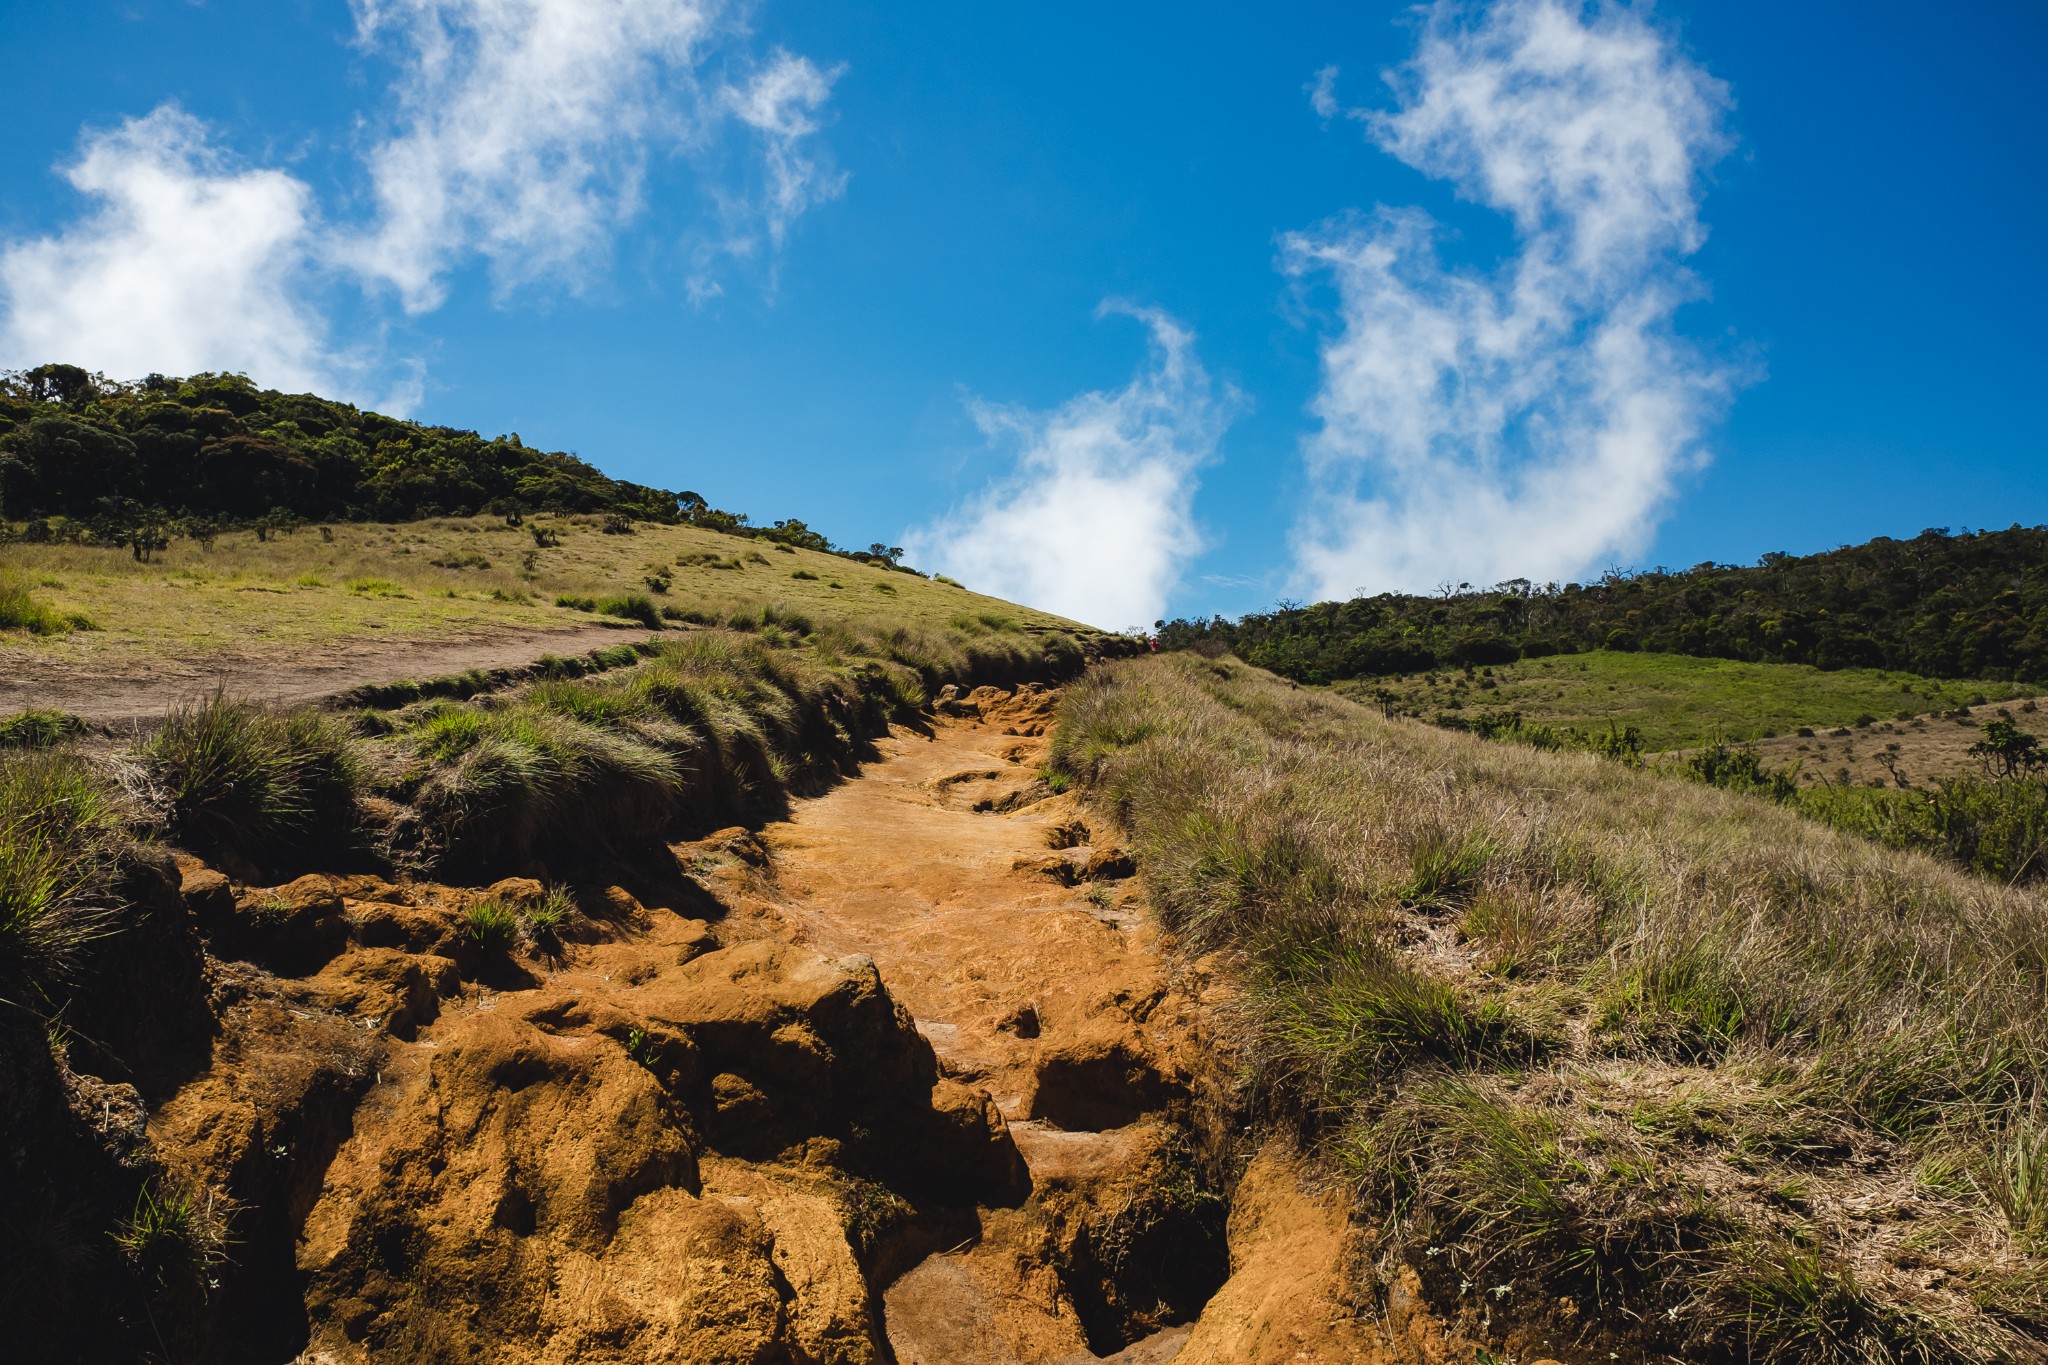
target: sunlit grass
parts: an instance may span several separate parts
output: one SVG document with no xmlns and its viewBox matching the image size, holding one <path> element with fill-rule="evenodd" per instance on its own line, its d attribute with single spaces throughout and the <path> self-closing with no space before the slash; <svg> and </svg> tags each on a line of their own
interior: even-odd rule
<svg viewBox="0 0 2048 1365">
<path fill-rule="evenodd" d="M 591 627 L 607 621 L 623 629 L 646 629 L 683 619 L 716 620 L 782 606 L 827 622 L 853 625 L 880 618 L 913 629 L 938 630 L 965 609 L 981 608 L 1013 618 L 1018 626 L 1072 628 L 1072 623 L 918 577 L 828 555 L 691 528 L 641 523 L 632 535 L 603 535 L 596 517 L 535 517 L 521 527 L 479 516 L 399 524 L 337 523 L 326 539 L 311 528 L 259 542 L 252 533 L 224 533 L 210 549 L 183 539 L 147 565 L 116 549 L 15 543 L 0 547 L 0 572 L 52 630 L 10 629 L 0 640 L 0 653 L 19 659 L 67 659 L 89 647 L 96 664 L 111 667 L 222 654 L 287 653 L 326 641 L 479 635 L 506 628 Z M 68 632 L 75 620 L 99 627 L 90 638 Z M 535 527 L 551 531 L 559 544 L 536 545 Z M 556 607 L 559 597 L 590 608 Z"/>
</svg>

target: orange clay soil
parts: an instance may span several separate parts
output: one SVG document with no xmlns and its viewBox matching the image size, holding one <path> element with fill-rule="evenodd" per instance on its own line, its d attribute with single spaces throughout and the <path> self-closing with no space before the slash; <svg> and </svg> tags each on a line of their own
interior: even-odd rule
<svg viewBox="0 0 2048 1365">
<path fill-rule="evenodd" d="M 156 1320 L 177 1358 L 424 1361 L 1020 1365 L 1081 1361 L 1423 1365 L 1473 1357 L 1475 1345 L 1418 1307 L 1409 1276 L 1373 1296 L 1372 1242 L 1277 1144 L 1233 1164 L 1223 1082 L 1232 1069 L 1209 1025 L 1228 1000 L 1206 966 L 1163 954 L 1127 859 L 1093 815 L 1038 780 L 1052 694 L 1029 687 L 942 698 L 930 733 L 895 730 L 862 774 L 756 835 L 736 829 L 674 848 L 672 865 L 617 871 L 621 885 L 582 890 L 582 916 L 557 940 L 489 950 L 471 939 L 462 912 L 487 894 L 519 906 L 543 894 L 539 879 L 474 889 L 315 875 L 279 888 L 245 888 L 186 858 L 180 891 L 219 959 L 207 969 L 215 1028 L 206 1061 L 152 1100 L 147 1132 L 166 1167 L 196 1189 L 227 1195 L 235 1265 L 206 1300 Z"/>
</svg>

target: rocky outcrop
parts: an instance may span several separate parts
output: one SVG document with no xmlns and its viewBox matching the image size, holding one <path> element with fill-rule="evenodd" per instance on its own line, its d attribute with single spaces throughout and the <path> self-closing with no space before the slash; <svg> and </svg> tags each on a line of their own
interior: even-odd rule
<svg viewBox="0 0 2048 1365">
<path fill-rule="evenodd" d="M 721 947 L 709 926 L 610 888 L 594 894 L 558 956 L 478 946 L 465 913 L 480 900 L 530 908 L 544 888 L 506 882 L 483 891 L 312 876 L 278 889 L 228 888 L 204 867 L 186 866 L 184 895 L 217 953 L 249 959 L 215 967 L 219 1037 L 209 1062 L 150 1117 L 154 1154 L 184 1181 L 234 1201 L 236 1248 L 201 1310 L 176 1317 L 179 1339 L 197 1353 L 223 1359 L 284 1358 L 304 1346 L 329 1359 L 564 1361 L 605 1359 L 870 1361 L 884 1358 L 867 1277 L 887 1238 L 950 1207 L 1015 1203 L 1029 1181 L 1002 1117 L 984 1092 L 941 1077 L 930 1047 L 865 958 L 832 958 L 764 938 Z"/>
</svg>

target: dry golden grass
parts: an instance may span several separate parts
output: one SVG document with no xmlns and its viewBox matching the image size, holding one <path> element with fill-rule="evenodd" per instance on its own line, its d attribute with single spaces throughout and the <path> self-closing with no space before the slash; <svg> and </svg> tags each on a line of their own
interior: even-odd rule
<svg viewBox="0 0 2048 1365">
<path fill-rule="evenodd" d="M 1901 1361 L 2039 1359 L 2048 1348 L 2048 1125 L 2040 1110 L 2048 1043 L 2048 944 L 2042 899 L 1823 828 L 1783 808 L 1578 754 L 1537 752 L 1382 716 L 1228 661 L 1178 655 L 1114 665 L 1073 690 L 1065 704 L 1055 760 L 1128 825 L 1160 915 L 1192 950 L 1226 949 L 1242 969 L 1253 1091 L 1271 1116 L 1302 1125 L 1349 1176 L 1387 1232 L 1388 1254 L 1414 1263 L 1436 1299 L 1553 1334 L 1555 1344 L 1716 1360 Z"/>
<path fill-rule="evenodd" d="M 43 668 L 89 659 L 98 669 L 145 668 L 162 659 L 200 660 L 217 655 L 288 657 L 329 641 L 430 640 L 502 630 L 588 625 L 597 617 L 555 604 L 559 597 L 597 600 L 629 593 L 647 596 L 656 604 L 715 618 L 781 603 L 824 624 L 883 620 L 914 629 L 938 629 L 983 615 L 1024 627 L 1074 628 L 1072 623 L 955 587 L 817 552 L 780 550 L 770 542 L 642 522 L 633 535 L 604 535 L 597 517 L 537 517 L 516 528 L 494 518 L 447 519 L 395 525 L 340 523 L 259 542 L 251 532 L 224 533 L 210 549 L 184 540 L 146 565 L 114 549 L 13 544 L 0 548 L 0 575 L 27 588 L 58 613 L 82 613 L 97 629 L 45 636 L 0 634 L 0 663 Z M 558 534 L 559 546 L 539 548 L 531 532 L 537 526 Z"/>
</svg>

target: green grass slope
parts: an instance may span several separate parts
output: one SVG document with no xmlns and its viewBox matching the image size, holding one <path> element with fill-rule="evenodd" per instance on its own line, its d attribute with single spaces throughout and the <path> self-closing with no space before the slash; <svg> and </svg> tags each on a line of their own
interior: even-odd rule
<svg viewBox="0 0 2048 1365">
<path fill-rule="evenodd" d="M 2048 1354 L 2048 1092 L 2048 994 L 2041 897 L 1831 830 L 1779 805 L 1576 752 L 1545 752 L 1414 723 L 1224 660 L 1181 653 L 1110 665 L 1068 693 L 1054 762 L 1125 825 L 1159 913 L 1186 953 L 1222 952 L 1241 980 L 1249 1091 L 1269 1119 L 1296 1127 L 1351 1185 L 1381 1237 L 1365 1291 L 1384 1295 L 1406 1264 L 1446 1312 L 1475 1303 L 1510 1356 L 1780 1362 L 2004 1362 Z"/>
</svg>

